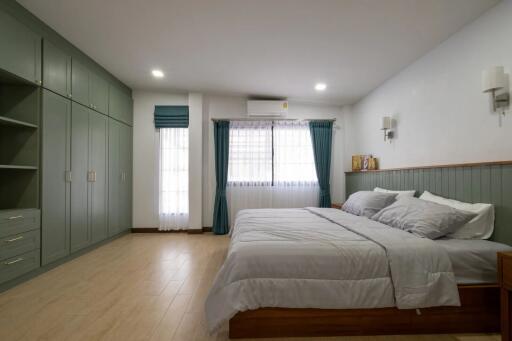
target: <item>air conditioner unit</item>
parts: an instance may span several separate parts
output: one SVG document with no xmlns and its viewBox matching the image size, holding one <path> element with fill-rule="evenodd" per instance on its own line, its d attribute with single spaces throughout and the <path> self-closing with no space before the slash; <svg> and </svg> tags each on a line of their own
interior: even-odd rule
<svg viewBox="0 0 512 341">
<path fill-rule="evenodd" d="M 280 100 L 247 100 L 247 110 L 248 116 L 281 116 L 285 115 L 288 111 L 288 101 Z"/>
</svg>

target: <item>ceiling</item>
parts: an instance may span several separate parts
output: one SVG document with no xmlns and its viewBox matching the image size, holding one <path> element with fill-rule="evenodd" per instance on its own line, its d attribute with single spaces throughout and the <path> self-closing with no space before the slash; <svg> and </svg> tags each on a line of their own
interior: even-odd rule
<svg viewBox="0 0 512 341">
<path fill-rule="evenodd" d="M 495 4 L 498 0 L 259 0 L 39 0 L 17 0 L 25 7 L 132 88 L 165 91 L 194 91 L 241 95 L 286 97 L 293 99 L 342 105 L 357 101 L 387 79 L 430 50 Z M 165 72 L 164 79 L 154 79 L 149 72 L 157 67 Z M 321 94 L 313 89 L 316 82 L 325 82 L 329 88 Z"/>
</svg>

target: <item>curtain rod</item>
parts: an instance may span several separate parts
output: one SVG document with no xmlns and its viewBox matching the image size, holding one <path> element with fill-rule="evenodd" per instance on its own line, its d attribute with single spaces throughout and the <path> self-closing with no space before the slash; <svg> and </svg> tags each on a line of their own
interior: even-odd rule
<svg viewBox="0 0 512 341">
<path fill-rule="evenodd" d="M 246 118 L 212 118 L 210 119 L 214 122 L 219 121 L 325 121 L 334 122 L 337 120 L 335 119 L 303 119 L 281 118 L 272 118 L 268 117 L 256 118 L 250 118 L 244 117 Z"/>
</svg>

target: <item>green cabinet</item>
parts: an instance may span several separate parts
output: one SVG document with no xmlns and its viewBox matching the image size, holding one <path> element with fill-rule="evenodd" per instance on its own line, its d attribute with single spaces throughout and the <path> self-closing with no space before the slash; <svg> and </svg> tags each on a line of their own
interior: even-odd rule
<svg viewBox="0 0 512 341">
<path fill-rule="evenodd" d="M 72 140 L 71 167 L 71 252 L 74 252 L 96 242 L 103 240 L 107 237 L 107 200 L 108 196 L 107 177 L 107 117 L 77 103 L 73 103 L 71 139 Z"/>
<path fill-rule="evenodd" d="M 109 96 L 108 92 L 109 90 L 107 81 L 97 74 L 92 71 L 89 76 L 89 90 L 91 105 L 93 109 L 104 114 L 108 114 L 108 96 Z"/>
<path fill-rule="evenodd" d="M 72 72 L 72 63 L 71 56 L 66 53 L 47 40 L 43 40 L 43 87 L 66 97 L 71 98 L 72 94 L 71 80 Z"/>
<path fill-rule="evenodd" d="M 131 97 L 125 92 L 118 87 L 111 84 L 109 94 L 109 116 L 110 116 L 129 125 L 133 125 L 133 120 L 132 107 L 133 105 Z"/>
<path fill-rule="evenodd" d="M 108 205 L 109 235 L 111 236 L 132 228 L 132 179 L 132 132 L 130 127 L 113 119 L 109 119 L 109 207 Z"/>
<path fill-rule="evenodd" d="M 69 254 L 70 228 L 70 187 L 69 176 L 70 172 L 71 120 L 71 101 L 47 90 L 43 90 L 42 105 L 42 193 L 42 221 L 42 264 L 48 264 Z"/>
<path fill-rule="evenodd" d="M 93 243 L 106 239 L 108 235 L 107 226 L 108 222 L 107 217 L 108 179 L 107 170 L 108 119 L 106 116 L 95 112 L 91 110 L 89 114 L 89 170 L 90 174 L 89 179 L 89 202 L 90 212 L 89 212 L 91 231 L 91 239 Z"/>
<path fill-rule="evenodd" d="M 88 168 L 89 120 L 89 109 L 77 103 L 72 103 L 72 121 L 71 134 L 72 138 L 71 151 L 71 191 L 71 222 L 70 243 L 71 253 L 90 245 L 91 241 L 91 235 L 89 225 L 88 212 L 89 208 L 88 199 Z"/>
<path fill-rule="evenodd" d="M 26 80 L 32 83 L 41 84 L 41 37 L 9 15 L 4 12 L 0 11 L 0 68 Z"/>
<path fill-rule="evenodd" d="M 85 106 L 90 107 L 91 103 L 89 96 L 89 83 L 90 73 L 86 66 L 85 66 L 77 60 L 75 58 L 72 63 L 72 96 L 73 100 L 84 105 Z"/>
<path fill-rule="evenodd" d="M 120 131 L 120 140 L 121 144 L 120 149 L 120 155 L 121 181 L 120 192 L 121 196 L 120 205 L 120 227 L 122 231 L 131 229 L 132 225 L 132 128 L 122 123 Z"/>
<path fill-rule="evenodd" d="M 76 59 L 73 59 L 71 75 L 72 89 L 72 96 L 73 100 L 106 115 L 108 114 L 109 94 L 108 83 L 104 78 L 88 68 L 88 67 Z"/>
<path fill-rule="evenodd" d="M 121 123 L 113 119 L 109 118 L 108 122 L 109 124 L 108 162 L 109 193 L 108 210 L 108 232 L 110 237 L 121 232 L 119 219 L 120 217 L 120 196 L 121 178 L 122 178 L 120 166 L 120 135 Z"/>
</svg>

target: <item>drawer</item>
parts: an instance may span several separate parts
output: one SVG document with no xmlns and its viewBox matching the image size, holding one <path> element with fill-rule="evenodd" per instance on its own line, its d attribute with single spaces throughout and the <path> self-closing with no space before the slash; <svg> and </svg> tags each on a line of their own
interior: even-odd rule
<svg viewBox="0 0 512 341">
<path fill-rule="evenodd" d="M 17 210 L 0 210 L 0 238 L 1 238 L 41 228 L 40 227 L 40 210 L 36 209 L 21 209 Z"/>
<path fill-rule="evenodd" d="M 39 229 L 30 231 L 6 237 L 0 238 L 0 260 L 14 257 L 14 256 L 29 252 L 40 248 L 40 230 Z"/>
<path fill-rule="evenodd" d="M 38 249 L 17 256 L 0 261 L 0 283 L 8 281 L 13 279 L 40 267 L 40 250 Z"/>
</svg>

